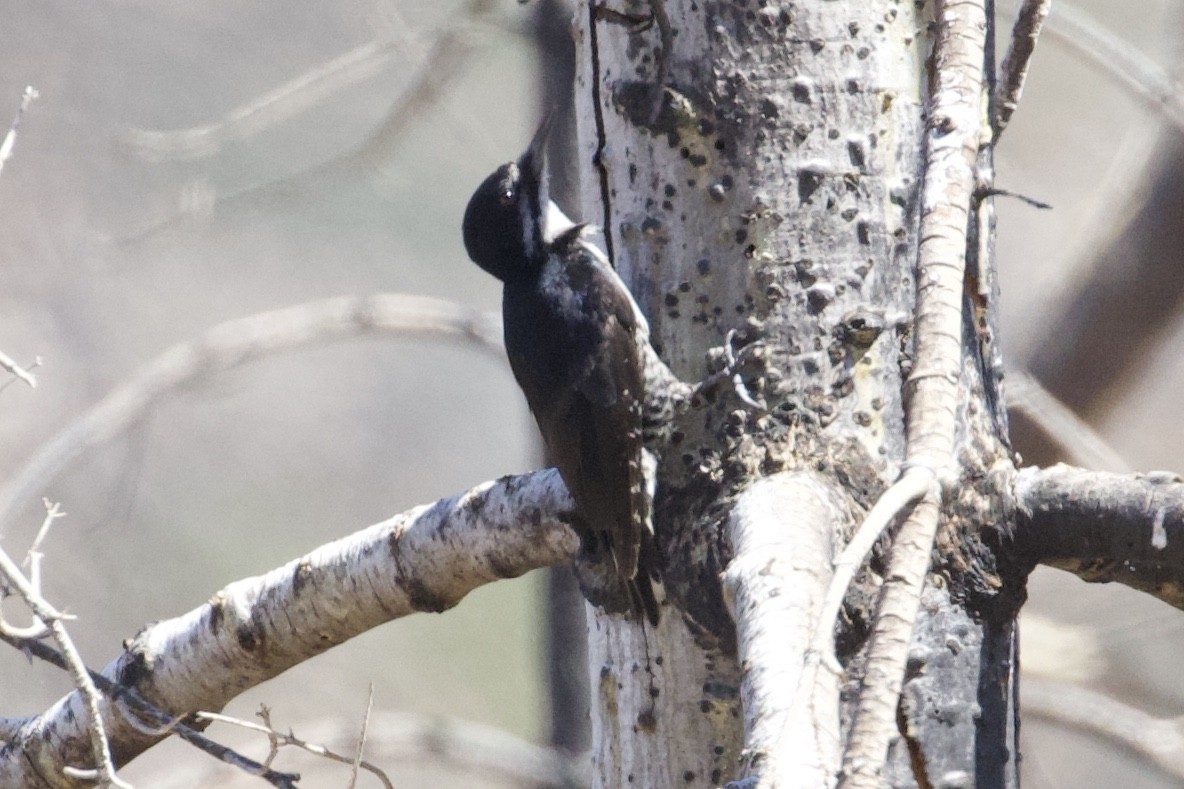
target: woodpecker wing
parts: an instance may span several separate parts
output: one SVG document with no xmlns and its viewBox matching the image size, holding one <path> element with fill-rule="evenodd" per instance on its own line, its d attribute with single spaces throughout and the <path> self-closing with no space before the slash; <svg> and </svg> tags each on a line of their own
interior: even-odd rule
<svg viewBox="0 0 1184 789">
<path fill-rule="evenodd" d="M 555 240 L 550 257 L 537 283 L 520 287 L 509 285 L 505 288 L 506 344 L 512 367 L 551 454 L 594 538 L 605 543 L 621 576 L 628 581 L 636 574 L 641 526 L 646 505 L 642 465 L 641 405 L 643 400 L 643 373 L 634 333 L 637 328 L 631 296 L 609 268 L 606 272 L 580 241 L 577 228 Z"/>
</svg>

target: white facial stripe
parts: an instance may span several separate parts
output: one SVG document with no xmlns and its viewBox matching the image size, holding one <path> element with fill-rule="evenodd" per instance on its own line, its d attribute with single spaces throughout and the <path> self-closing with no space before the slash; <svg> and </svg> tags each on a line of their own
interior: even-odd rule
<svg viewBox="0 0 1184 789">
<path fill-rule="evenodd" d="M 548 200 L 547 211 L 544 222 L 543 237 L 548 244 L 560 235 L 575 226 L 574 222 L 564 214 L 554 201 Z"/>
<path fill-rule="evenodd" d="M 538 202 L 541 196 L 547 194 L 547 175 L 544 169 L 540 176 L 540 183 L 538 191 L 520 189 L 518 206 L 523 237 L 523 249 L 528 256 L 533 258 L 541 254 L 542 250 L 541 246 L 547 242 L 547 218 Z M 521 177 L 515 166 L 515 175 Z M 528 196 L 530 199 L 521 199 Z"/>
</svg>

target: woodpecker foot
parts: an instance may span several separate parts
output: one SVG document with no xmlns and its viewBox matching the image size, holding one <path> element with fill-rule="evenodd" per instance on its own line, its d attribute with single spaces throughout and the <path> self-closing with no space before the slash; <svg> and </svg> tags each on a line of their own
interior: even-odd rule
<svg viewBox="0 0 1184 789">
<path fill-rule="evenodd" d="M 725 364 L 723 369 L 711 374 L 693 388 L 691 396 L 692 405 L 700 403 L 705 399 L 701 395 L 707 390 L 712 389 L 724 381 L 728 381 L 741 402 L 750 408 L 763 412 L 769 409 L 762 397 L 752 395 L 742 370 L 750 364 L 762 362 L 765 346 L 763 341 L 749 342 L 737 350 L 735 346 L 737 331 L 733 329 L 727 333 L 724 344 L 720 350 L 712 353 L 722 353 Z"/>
</svg>

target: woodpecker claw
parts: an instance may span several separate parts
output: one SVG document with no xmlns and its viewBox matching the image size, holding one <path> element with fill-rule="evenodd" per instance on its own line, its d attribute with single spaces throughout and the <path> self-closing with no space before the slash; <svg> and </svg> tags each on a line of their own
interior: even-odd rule
<svg viewBox="0 0 1184 789">
<path fill-rule="evenodd" d="M 723 369 L 709 376 L 692 389 L 692 404 L 700 404 L 704 401 L 699 396 L 703 391 L 713 387 L 726 378 L 741 402 L 752 409 L 764 412 L 769 409 L 762 397 L 752 395 L 739 368 L 749 362 L 757 351 L 764 349 L 764 343 L 760 341 L 749 342 L 737 351 L 734 346 L 737 331 L 733 329 L 727 333 L 722 349 L 725 365 Z"/>
<path fill-rule="evenodd" d="M 725 373 L 731 373 L 731 380 L 734 390 L 741 401 L 752 408 L 761 411 L 768 411 L 768 406 L 761 397 L 754 398 L 749 391 L 739 368 L 748 360 L 755 351 L 764 347 L 764 343 L 760 341 L 750 343 L 742 347 L 737 354 L 733 344 L 737 333 L 735 329 L 730 329 L 725 337 L 724 350 L 726 362 Z"/>
</svg>

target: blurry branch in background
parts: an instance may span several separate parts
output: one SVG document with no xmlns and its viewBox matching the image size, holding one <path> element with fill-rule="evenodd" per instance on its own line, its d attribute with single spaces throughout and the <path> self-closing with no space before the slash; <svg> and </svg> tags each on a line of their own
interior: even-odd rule
<svg viewBox="0 0 1184 789">
<path fill-rule="evenodd" d="M 266 735 L 269 742 L 269 753 L 262 763 L 270 767 L 280 750 L 286 746 L 293 746 L 325 759 L 351 765 L 355 770 L 350 782 L 351 789 L 355 783 L 357 767 L 372 773 L 388 789 L 393 789 L 394 785 L 383 770 L 370 762 L 360 759 L 361 742 L 358 749 L 358 758 L 340 755 L 324 746 L 300 738 L 291 730 L 286 734 L 279 732 L 272 726 L 270 709 L 263 704 L 256 714 L 264 723 L 260 724 L 221 714 L 201 711 L 195 714 L 196 718 L 203 721 L 224 723 Z M 368 727 L 370 710 L 368 705 L 366 717 L 366 727 Z"/>
<path fill-rule="evenodd" d="M 1013 26 L 1009 47 L 1001 67 L 992 102 L 992 113 L 991 124 L 995 143 L 1017 107 L 1021 97 L 1029 66 L 1041 29 L 1049 11 L 1051 0 L 1024 0 Z"/>
<path fill-rule="evenodd" d="M 1123 457 L 1116 451 L 1086 422 L 1050 392 L 1035 378 L 1026 372 L 1008 371 L 1006 393 L 1009 408 L 1022 414 L 1044 433 L 1046 437 L 1060 448 L 1064 457 L 1072 463 L 1100 471 L 1128 472 L 1133 470 Z"/>
<path fill-rule="evenodd" d="M 6 354 L 0 350 L 0 367 L 14 376 L 16 380 L 20 380 L 27 384 L 30 388 L 36 388 L 37 384 L 35 377 L 29 371 L 22 367 Z M 40 365 L 40 356 L 28 369 L 33 369 Z"/>
<path fill-rule="evenodd" d="M 452 607 L 477 587 L 536 569 L 570 562 L 578 548 L 578 537 L 567 524 L 575 517 L 572 500 L 557 472 L 551 469 L 485 483 L 463 494 L 409 510 L 383 522 L 323 546 L 264 575 L 232 582 L 197 608 L 178 617 L 149 625 L 124 643 L 124 652 L 101 671 L 105 696 L 99 700 L 99 711 L 119 762 L 126 762 L 173 732 L 171 719 L 162 727 L 156 715 L 147 719 L 159 728 L 148 729 L 129 715 L 121 701 L 126 691 L 154 700 L 165 716 L 185 716 L 202 709 L 217 710 L 244 691 L 381 624 L 418 612 L 441 612 Z M 0 753 L 0 787 L 26 787 L 36 774 L 59 774 L 80 756 L 79 743 L 88 736 L 78 691 L 61 699 L 44 713 L 19 720 L 0 720 L 0 730 L 10 735 Z M 19 649 L 43 649 L 41 642 L 4 638 Z"/>
<path fill-rule="evenodd" d="M 87 449 L 116 437 L 138 422 L 149 408 L 166 395 L 200 379 L 279 352 L 315 344 L 376 334 L 462 340 L 503 360 L 500 317 L 464 305 L 432 298 L 403 294 L 376 294 L 368 296 L 334 298 L 267 312 L 218 324 L 194 341 L 169 348 L 49 440 L 0 488 L 0 525 L 8 528 L 20 505 L 42 492 L 53 478 Z"/>
<path fill-rule="evenodd" d="M 565 755 L 562 751 L 533 744 L 500 729 L 481 724 L 444 717 L 400 712 L 378 712 L 370 723 L 372 746 L 369 750 L 390 763 L 426 762 L 445 765 L 495 779 L 515 787 L 560 787 L 574 789 L 589 785 L 589 761 L 586 757 Z"/>
<path fill-rule="evenodd" d="M 1025 676 L 1023 691 L 1024 717 L 1068 728 L 1103 739 L 1139 758 L 1165 776 L 1177 782 L 1184 781 L 1184 716 L 1157 718 L 1143 711 L 1087 688 L 1042 678 Z"/>
<path fill-rule="evenodd" d="M 358 47 L 311 70 L 242 106 L 238 107 L 216 122 L 187 129 L 163 131 L 132 128 L 125 133 L 125 144 L 138 156 L 148 161 L 189 160 L 207 157 L 218 153 L 224 145 L 245 139 L 304 111 L 337 92 L 380 72 L 405 48 L 405 38 L 370 42 Z"/>
<path fill-rule="evenodd" d="M 317 188 L 322 179 L 332 177 L 347 180 L 373 178 L 375 169 L 390 157 L 402 136 L 426 110 L 446 95 L 445 89 L 461 72 L 473 50 L 472 24 L 489 15 L 496 7 L 496 0 L 469 0 L 436 36 L 411 78 L 379 124 L 358 147 L 292 175 L 245 188 L 222 197 L 213 196 L 215 206 L 224 208 L 245 203 L 265 202 L 270 196 L 298 194 L 322 195 Z M 137 230 L 122 240 L 125 244 L 139 242 L 170 228 L 179 221 L 193 214 L 195 210 L 183 210 Z M 209 199 L 198 210 L 207 210 Z M 311 106 L 316 101 L 310 101 L 301 107 Z"/>
<path fill-rule="evenodd" d="M 23 115 L 33 100 L 40 96 L 34 87 L 28 85 L 24 90 L 19 107 L 0 147 L 0 173 L 11 156 L 15 144 L 20 123 Z M 0 351 L 0 367 L 31 387 L 36 388 L 36 378 L 2 351 Z M 37 359 L 33 367 L 37 366 L 41 360 Z"/>
<path fill-rule="evenodd" d="M 1155 62 L 1144 56 L 1136 46 L 1116 35 L 1086 13 L 1063 3 L 1058 3 L 1049 15 L 1044 28 L 1046 36 L 1062 43 L 1109 75 L 1114 77 L 1152 109 L 1162 114 L 1165 119 L 1179 130 L 1184 131 L 1184 104 L 1178 82 Z"/>
<path fill-rule="evenodd" d="M 38 91 L 32 86 L 26 86 L 22 95 L 21 102 L 8 131 L 3 141 L 0 145 L 0 173 L 4 166 L 11 157 L 18 131 L 23 115 L 33 100 L 40 97 Z"/>
</svg>

